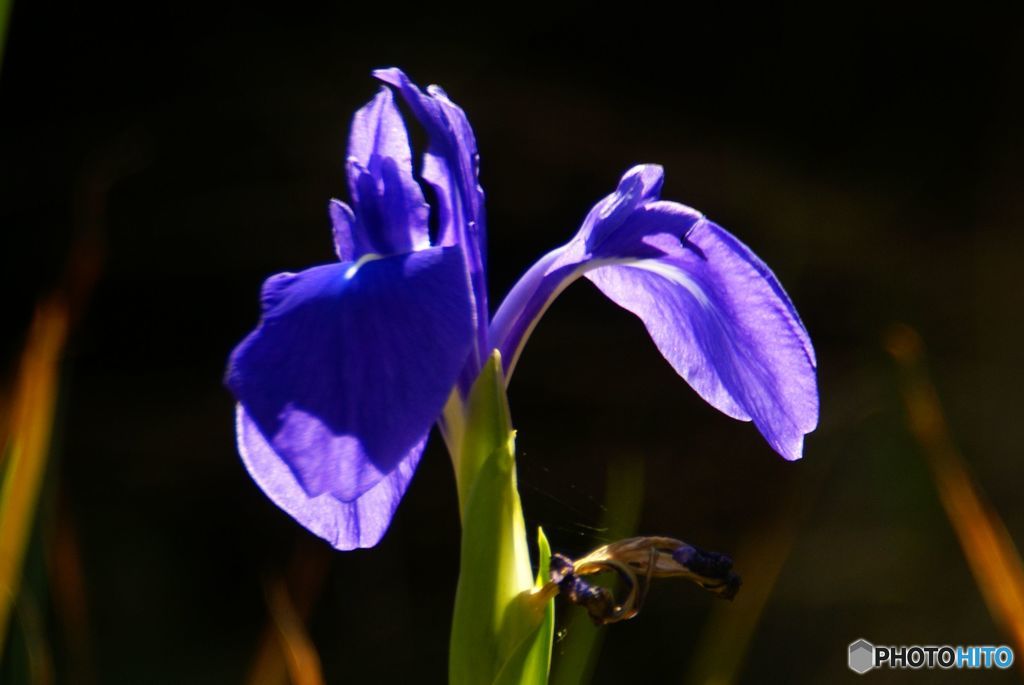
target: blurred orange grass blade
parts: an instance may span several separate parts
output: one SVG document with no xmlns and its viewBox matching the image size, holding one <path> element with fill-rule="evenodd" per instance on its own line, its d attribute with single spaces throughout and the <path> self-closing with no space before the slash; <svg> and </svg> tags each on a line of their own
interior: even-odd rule
<svg viewBox="0 0 1024 685">
<path fill-rule="evenodd" d="M 65 487 L 61 485 L 56 498 L 56 509 L 51 523 L 47 526 L 51 531 L 48 536 L 51 540 L 44 554 L 53 615 L 58 618 L 61 625 L 69 680 L 79 685 L 90 685 L 96 682 L 92 654 L 90 625 L 86 584 L 76 522 L 69 503 Z"/>
<path fill-rule="evenodd" d="M 268 606 L 279 636 L 281 649 L 284 655 L 290 681 L 294 685 L 323 685 L 324 681 L 321 671 L 321 666 L 318 654 L 306 630 L 303 622 L 289 594 L 286 583 L 282 580 L 269 585 L 266 592 Z"/>
<path fill-rule="evenodd" d="M 283 588 L 291 605 L 294 618 L 300 626 L 306 623 L 323 588 L 331 560 L 329 548 L 304 536 L 298 539 L 286 572 L 283 577 L 266 584 L 265 598 L 270 599 L 269 588 L 279 586 Z M 272 609 L 245 681 L 246 685 L 286 685 L 289 681 L 289 665 L 286 654 L 288 647 L 283 639 L 277 616 Z"/>
<path fill-rule="evenodd" d="M 1024 655 L 1024 570 L 1018 550 L 999 516 L 984 499 L 965 462 L 953 443 L 944 419 L 938 396 L 928 377 L 923 360 L 923 344 L 919 335 L 910 327 L 901 324 L 893 326 L 887 333 L 885 340 L 887 350 L 900 366 L 900 383 L 911 433 L 920 445 L 934 478 L 941 502 L 953 527 L 970 568 L 989 610 L 996 622 L 1009 635 L 1017 655 Z M 1018 659 L 1018 663 L 1024 669 L 1024 660 Z"/>
<path fill-rule="evenodd" d="M 3 447 L 2 480 L 0 484 L 0 648 L 4 644 L 12 608 L 19 591 L 22 563 L 34 519 L 36 505 L 49 450 L 57 391 L 58 369 L 68 330 L 68 311 L 63 299 L 52 297 L 43 301 L 37 308 L 25 345 L 11 402 L 9 431 Z"/>
<path fill-rule="evenodd" d="M 0 473 L 2 473 L 6 461 L 8 441 L 8 435 L 10 416 L 10 398 L 8 394 L 8 388 L 5 383 L 0 386 Z"/>
<path fill-rule="evenodd" d="M 21 591 L 13 613 L 15 616 L 12 620 L 16 621 L 24 636 L 24 645 L 28 662 L 25 676 L 32 685 L 50 685 L 55 682 L 55 670 L 52 653 L 45 634 L 45 620 L 38 601 L 27 588 Z"/>
</svg>

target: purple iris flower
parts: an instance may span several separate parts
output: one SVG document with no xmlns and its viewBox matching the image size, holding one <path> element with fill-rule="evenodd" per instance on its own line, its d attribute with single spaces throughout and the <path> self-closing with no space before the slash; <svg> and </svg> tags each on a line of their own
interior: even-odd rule
<svg viewBox="0 0 1024 685">
<path fill-rule="evenodd" d="M 352 207 L 334 199 L 330 205 L 338 263 L 272 276 L 262 286 L 262 321 L 232 352 L 226 381 L 236 398 L 238 447 L 248 471 L 268 496 L 301 524 L 339 549 L 374 546 L 384 534 L 415 470 L 434 422 L 450 432 L 441 410 L 457 411 L 491 348 L 501 352 L 509 378 L 527 338 L 556 295 L 583 275 L 615 302 L 638 316 L 669 363 L 709 404 L 740 420 L 752 420 L 774 449 L 788 459 L 800 458 L 804 435 L 816 427 L 818 412 L 814 349 L 794 307 L 769 268 L 733 236 L 689 207 L 659 199 L 663 175 L 658 165 L 640 165 L 626 172 L 615 191 L 592 208 L 575 238 L 537 261 L 513 288 L 490 320 L 486 294 L 484 197 L 479 184 L 475 136 L 462 110 L 436 85 L 422 92 L 397 68 L 374 72 L 387 85 L 353 117 L 347 168 Z M 393 99 L 396 91 L 428 135 L 419 181 L 415 176 L 407 130 Z M 422 180 L 434 192 L 437 232 L 432 238 Z"/>
</svg>

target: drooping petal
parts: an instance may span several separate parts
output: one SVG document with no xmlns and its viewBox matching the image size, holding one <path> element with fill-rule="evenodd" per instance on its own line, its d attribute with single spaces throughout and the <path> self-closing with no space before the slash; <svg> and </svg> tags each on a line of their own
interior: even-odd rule
<svg viewBox="0 0 1024 685">
<path fill-rule="evenodd" d="M 270 499 L 303 526 L 339 550 L 371 547 L 377 544 L 389 526 L 395 511 L 416 469 L 426 440 L 426 436 L 411 449 L 384 478 L 353 501 L 345 502 L 327 492 L 311 497 L 302 487 L 286 461 L 276 453 L 240 403 L 236 409 L 236 427 L 239 451 L 248 472 Z"/>
<path fill-rule="evenodd" d="M 699 222 L 673 254 L 623 265 L 602 266 L 585 274 L 609 298 L 640 317 L 656 345 L 675 370 L 709 403 L 736 419 L 752 420 L 774 449 L 789 460 L 802 455 L 803 436 L 817 426 L 818 402 L 813 348 L 798 315 L 773 274 L 747 247 L 718 225 L 706 220 Z"/>
<path fill-rule="evenodd" d="M 817 424 L 818 404 L 813 347 L 793 305 L 768 267 L 740 242 L 691 207 L 658 199 L 662 181 L 661 167 L 641 164 L 626 173 L 613 193 L 595 205 L 572 241 L 540 258 L 507 294 L 492 322 L 489 336 L 506 361 L 509 379 L 527 338 L 555 297 L 581 275 L 586 275 L 611 299 L 641 317 L 668 362 L 710 403 L 736 419 L 753 420 L 772 446 L 784 456 L 793 460 L 801 455 L 803 436 Z"/>
<path fill-rule="evenodd" d="M 621 180 L 616 191 L 599 202 L 588 214 L 576 236 L 567 244 L 545 255 L 524 274 L 502 302 L 491 324 L 490 340 L 507 361 L 507 376 L 511 376 L 525 342 L 547 308 L 559 293 L 585 272 L 604 265 L 629 262 L 666 255 L 664 244 L 677 245 L 703 216 L 695 210 L 678 203 L 657 200 L 662 182 L 662 168 L 656 165 L 640 165 L 628 171 Z"/>
<path fill-rule="evenodd" d="M 506 383 L 511 378 L 525 343 L 549 306 L 560 293 L 581 275 L 585 266 L 577 260 L 568 260 L 564 257 L 571 247 L 566 245 L 552 251 L 540 258 L 516 283 L 503 300 L 490 324 L 489 335 L 490 342 L 500 353 L 505 365 Z"/>
<path fill-rule="evenodd" d="M 346 503 L 357 499 L 389 475 L 425 436 L 438 416 L 465 361 L 473 339 L 472 318 L 461 253 L 456 248 L 433 248 L 404 255 L 317 267 L 295 274 L 278 274 L 264 284 L 262 322 L 233 352 L 226 382 L 276 454 L 283 459 L 310 498 L 326 493 Z"/>
<path fill-rule="evenodd" d="M 355 210 L 355 220 L 350 229 L 354 259 L 368 254 L 390 255 L 424 249 L 430 246 L 428 227 L 428 208 L 420 188 L 413 176 L 410 145 L 406 128 L 389 89 L 383 87 L 377 96 L 355 114 L 351 129 L 347 164 L 349 187 Z M 332 203 L 332 218 L 338 236 L 339 218 Z"/>
<path fill-rule="evenodd" d="M 614 192 L 603 199 L 588 213 L 575 240 L 582 242 L 588 255 L 612 255 L 616 246 L 622 247 L 625 242 L 621 229 L 624 223 L 632 217 L 637 208 L 650 201 L 658 199 L 662 187 L 664 176 L 663 168 L 659 165 L 645 164 L 633 167 L 624 174 Z M 614 244 L 607 244 L 610 239 Z"/>
<path fill-rule="evenodd" d="M 479 183 L 479 160 L 474 133 L 463 110 L 453 103 L 441 88 L 431 85 L 424 94 L 399 68 L 375 70 L 375 78 L 396 88 L 427 133 L 428 146 L 424 156 L 422 176 L 435 190 L 439 206 L 440 229 L 438 245 L 458 245 L 463 250 L 475 302 L 476 319 L 479 323 L 476 349 L 477 359 L 471 376 L 475 378 L 490 347 L 486 338 L 489 313 L 485 280 L 486 228 L 483 191 Z"/>
</svg>

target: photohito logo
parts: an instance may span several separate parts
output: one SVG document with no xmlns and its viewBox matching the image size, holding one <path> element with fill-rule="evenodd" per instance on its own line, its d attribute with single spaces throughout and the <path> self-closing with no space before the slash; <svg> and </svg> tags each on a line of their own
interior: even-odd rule
<svg viewBox="0 0 1024 685">
<path fill-rule="evenodd" d="M 848 646 L 848 668 L 859 674 L 863 674 L 875 668 L 906 669 L 936 668 L 947 669 L 1007 669 L 1014 663 L 1014 651 L 1006 645 L 995 646 L 989 645 L 977 646 L 921 645 L 903 646 L 876 646 L 864 639 L 858 639 Z"/>
<path fill-rule="evenodd" d="M 874 646 L 870 643 L 863 639 L 859 639 L 849 645 L 848 661 L 848 665 L 850 669 L 859 674 L 863 674 L 874 667 Z"/>
</svg>

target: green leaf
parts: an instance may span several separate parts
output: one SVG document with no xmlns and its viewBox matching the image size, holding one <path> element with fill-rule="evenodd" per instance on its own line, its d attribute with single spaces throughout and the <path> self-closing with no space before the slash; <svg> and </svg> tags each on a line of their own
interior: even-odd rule
<svg viewBox="0 0 1024 685">
<path fill-rule="evenodd" d="M 465 436 L 456 468 L 463 522 L 459 580 L 457 589 L 450 647 L 449 679 L 454 685 L 497 683 L 540 685 L 546 683 L 553 623 L 552 602 L 533 592 L 528 549 L 516 480 L 513 431 L 505 392 L 500 356 L 495 352 L 475 383 L 467 403 Z M 541 575 L 547 573 L 548 560 L 542 558 Z M 545 540 L 540 550 L 543 556 L 547 547 Z"/>
<path fill-rule="evenodd" d="M 542 603 L 543 616 L 536 629 L 528 633 L 507 661 L 495 680 L 495 685 L 543 685 L 548 682 L 551 661 L 554 632 L 554 593 L 545 601 L 540 594 L 520 597 L 525 602 L 534 604 L 527 609 L 535 611 L 538 603 Z M 538 571 L 535 583 L 535 590 L 540 591 L 548 581 L 548 570 L 550 566 L 550 547 L 542 529 L 538 527 L 538 542 L 539 558 Z"/>
<path fill-rule="evenodd" d="M 514 471 L 514 435 L 506 393 L 500 354 L 495 350 L 475 381 L 465 405 L 465 413 L 462 424 L 462 441 L 459 447 L 455 466 L 461 514 L 465 517 L 468 500 L 478 474 L 494 452 L 504 450 L 507 454 L 508 468 Z M 500 455 L 498 461 L 503 462 Z"/>
</svg>

